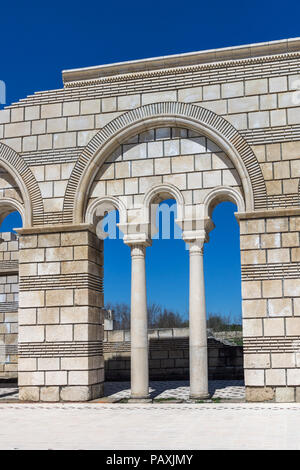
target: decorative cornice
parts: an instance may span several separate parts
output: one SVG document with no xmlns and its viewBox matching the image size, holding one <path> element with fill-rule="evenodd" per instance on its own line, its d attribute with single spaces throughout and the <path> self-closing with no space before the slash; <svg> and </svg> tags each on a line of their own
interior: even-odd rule
<svg viewBox="0 0 300 470">
<path fill-rule="evenodd" d="M 276 55 L 266 58 L 262 57 L 255 64 L 249 60 L 237 60 L 229 63 L 225 62 L 217 62 L 213 65 L 201 67 L 197 70 L 193 67 L 179 67 L 171 69 L 161 69 L 158 74 L 146 73 L 124 74 L 124 78 L 119 80 L 120 75 L 97 82 L 93 85 L 87 79 L 80 84 L 76 81 L 76 86 L 66 86 L 62 89 L 38 92 L 7 107 L 12 108 L 28 105 L 45 104 L 56 102 L 62 102 L 86 99 L 93 99 L 105 97 L 118 96 L 167 90 L 181 89 L 221 83 L 281 76 L 285 74 L 290 75 L 297 74 L 300 66 L 300 55 L 291 53 L 287 55 Z"/>
<path fill-rule="evenodd" d="M 252 212 L 247 212 L 241 213 L 243 212 L 235 213 L 236 220 L 240 220 L 257 219 L 271 217 L 280 217 L 295 216 L 299 216 L 300 214 L 300 209 L 298 206 L 297 208 L 279 209 L 275 209 L 263 210 Z"/>
<path fill-rule="evenodd" d="M 225 48 L 182 54 L 117 63 L 78 69 L 66 70 L 62 72 L 65 87 L 92 86 L 100 83 L 126 80 L 131 79 L 142 78 L 202 70 L 206 70 L 218 67 L 227 67 L 245 64 L 254 64 L 265 62 L 291 59 L 300 57 L 300 38 L 291 39 Z"/>
</svg>

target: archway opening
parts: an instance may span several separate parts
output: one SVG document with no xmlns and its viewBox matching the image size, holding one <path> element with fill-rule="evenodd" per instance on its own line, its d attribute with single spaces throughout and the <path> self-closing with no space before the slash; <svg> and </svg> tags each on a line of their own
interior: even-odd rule
<svg viewBox="0 0 300 470">
<path fill-rule="evenodd" d="M 240 212 L 245 210 L 245 196 L 241 179 L 232 159 L 212 140 L 196 131 L 183 128 L 156 127 L 119 143 L 119 147 L 112 153 L 98 170 L 94 180 L 90 184 L 90 191 L 87 197 L 87 221 L 100 201 L 107 201 L 120 210 L 120 218 L 115 212 L 114 227 L 122 219 L 120 225 L 133 245 L 136 239 L 140 243 L 147 240 L 149 226 L 156 226 L 156 232 L 151 234 L 152 246 L 146 249 L 147 291 L 149 325 L 148 332 L 150 355 L 150 379 L 189 378 L 189 333 L 188 328 L 189 280 L 189 252 L 182 239 L 181 231 L 174 222 L 177 216 L 187 233 L 190 224 L 194 232 L 197 219 L 207 222 L 216 204 L 225 200 L 236 201 Z M 130 249 L 122 242 L 122 237 L 115 228 L 112 239 L 108 236 L 104 242 L 105 306 L 115 314 L 114 330 L 106 330 L 104 346 L 110 358 L 111 367 L 106 368 L 106 380 L 118 380 L 129 378 L 130 356 L 130 290 Z M 223 367 L 221 379 L 226 379 L 226 372 Z M 146 324 L 143 316 L 143 339 Z M 151 373 L 155 367 L 158 374 Z M 164 215 L 168 211 L 167 223 Z M 141 297 L 145 299 L 143 287 Z M 153 217 L 152 205 L 156 211 Z M 140 303 L 134 300 L 135 307 Z"/>
<path fill-rule="evenodd" d="M 146 260 L 147 282 L 148 306 L 148 327 L 161 329 L 168 328 L 188 328 L 188 257 L 185 248 L 185 244 L 182 239 L 182 229 L 176 224 L 177 214 L 177 202 L 170 194 L 165 194 L 152 202 L 152 212 L 155 217 L 155 228 L 152 235 L 152 245 L 148 252 Z"/>
<path fill-rule="evenodd" d="M 207 325 L 209 332 L 209 336 L 213 335 L 220 342 L 229 342 L 227 346 L 222 347 L 222 356 L 208 353 L 209 361 L 210 378 L 220 378 L 236 380 L 243 380 L 242 328 L 241 287 L 241 268 L 240 259 L 239 226 L 234 214 L 238 209 L 233 202 L 222 201 L 212 205 L 212 218 L 216 228 L 210 232 L 210 241 L 205 244 L 204 255 L 205 277 L 206 306 L 207 310 Z"/>
<path fill-rule="evenodd" d="M 120 221 L 120 212 L 116 209 L 105 214 L 102 223 L 102 228 L 105 235 L 103 244 L 104 262 L 104 305 L 106 318 L 105 325 L 106 331 L 117 330 L 129 330 L 130 326 L 130 272 L 131 266 L 130 249 L 123 241 L 124 236 L 118 225 Z"/>
</svg>

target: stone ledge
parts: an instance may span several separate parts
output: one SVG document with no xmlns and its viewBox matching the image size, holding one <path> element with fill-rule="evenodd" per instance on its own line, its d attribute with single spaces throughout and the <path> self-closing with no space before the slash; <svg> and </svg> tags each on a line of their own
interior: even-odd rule
<svg viewBox="0 0 300 470">
<path fill-rule="evenodd" d="M 38 234 L 47 233 L 70 232 L 84 231 L 87 230 L 91 231 L 92 233 L 96 233 L 95 228 L 94 226 L 90 224 L 86 224 L 82 223 L 83 224 L 62 225 L 40 226 L 35 226 L 30 228 L 26 228 L 16 229 L 16 230 L 19 235 L 23 235 Z"/>
<path fill-rule="evenodd" d="M 286 208 L 282 209 L 273 209 L 251 212 L 237 212 L 234 214 L 237 220 L 238 221 L 242 220 L 255 219 L 263 218 L 276 217 L 299 216 L 300 216 L 300 208 L 291 208 L 287 209 Z"/>
<path fill-rule="evenodd" d="M 141 72 L 157 70 L 183 66 L 188 66 L 233 60 L 250 59 L 257 57 L 300 51 L 300 38 L 291 38 L 282 40 L 245 45 L 214 49 L 188 53 L 137 60 L 76 69 L 65 70 L 62 72 L 64 85 L 68 85 L 72 82 L 90 80 L 125 74 L 133 74 Z"/>
</svg>

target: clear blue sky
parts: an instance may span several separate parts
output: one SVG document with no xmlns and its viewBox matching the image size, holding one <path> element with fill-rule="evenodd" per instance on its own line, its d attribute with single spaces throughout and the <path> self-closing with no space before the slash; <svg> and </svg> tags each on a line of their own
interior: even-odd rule
<svg viewBox="0 0 300 470">
<path fill-rule="evenodd" d="M 224 1 L 207 2 L 197 1 L 184 2 L 170 1 L 123 1 L 107 2 L 86 0 L 82 1 L 57 1 L 47 2 L 17 0 L 13 2 L 2 2 L 0 35 L 1 51 L 0 79 L 6 82 L 8 104 L 40 90 L 62 88 L 61 70 L 127 60 L 280 39 L 299 36 L 300 1 L 275 2 L 254 0 L 250 2 Z M 211 234 L 211 240 L 205 251 L 205 266 L 207 298 L 207 311 L 240 315 L 240 279 L 238 227 L 233 215 L 233 206 L 227 203 L 216 207 L 214 218 L 217 227 Z M 154 241 L 147 257 L 147 269 L 149 301 L 155 301 L 185 314 L 187 310 L 188 282 L 188 257 L 182 241 Z M 130 262 L 129 249 L 119 241 L 106 241 L 105 281 L 107 301 L 128 301 L 130 289 Z M 10 216 L 10 221 L 5 222 L 3 229 L 19 225 L 14 216 Z M 116 291 L 112 284 L 117 281 L 119 287 Z"/>
</svg>

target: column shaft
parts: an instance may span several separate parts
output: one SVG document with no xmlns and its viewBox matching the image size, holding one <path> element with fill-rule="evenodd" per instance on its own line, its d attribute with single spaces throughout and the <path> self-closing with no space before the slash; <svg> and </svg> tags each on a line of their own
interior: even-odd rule
<svg viewBox="0 0 300 470">
<path fill-rule="evenodd" d="M 149 380 L 148 357 L 148 343 L 147 320 L 146 276 L 145 275 L 145 254 L 146 248 L 142 245 L 133 245 L 131 248 L 132 270 L 131 279 L 131 399 L 147 399 L 149 396 Z"/>
<path fill-rule="evenodd" d="M 189 309 L 190 359 L 190 397 L 199 399 L 208 398 L 208 369 L 207 346 L 206 317 L 205 294 L 203 259 L 203 241 L 196 241 L 190 244 L 190 278 L 189 301 Z"/>
</svg>

